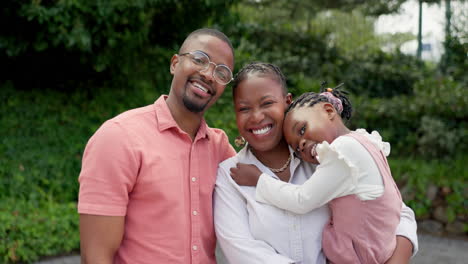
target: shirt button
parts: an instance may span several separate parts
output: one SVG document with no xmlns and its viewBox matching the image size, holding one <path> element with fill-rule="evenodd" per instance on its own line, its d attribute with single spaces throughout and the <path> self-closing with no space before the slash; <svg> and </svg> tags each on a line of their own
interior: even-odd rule
<svg viewBox="0 0 468 264">
<path fill-rule="evenodd" d="M 193 245 L 192 248 L 195 252 L 198 248 L 196 245 Z"/>
<path fill-rule="evenodd" d="M 196 211 L 197 210 L 193 211 L 193 215 L 195 215 L 195 216 L 199 213 Z"/>
<path fill-rule="evenodd" d="M 192 177 L 191 179 L 193 183 L 194 182 L 196 181 L 196 177 Z"/>
</svg>

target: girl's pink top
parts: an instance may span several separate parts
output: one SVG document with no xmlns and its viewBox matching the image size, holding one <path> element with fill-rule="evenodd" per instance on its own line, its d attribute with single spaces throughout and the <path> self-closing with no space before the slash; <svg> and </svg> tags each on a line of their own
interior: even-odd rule
<svg viewBox="0 0 468 264">
<path fill-rule="evenodd" d="M 378 166 L 384 185 L 384 194 L 376 199 L 364 201 L 360 200 L 355 194 L 349 195 L 334 199 L 329 204 L 331 211 L 331 217 L 329 222 L 325 227 L 323 234 L 323 251 L 331 263 L 344 263 L 348 264 L 357 263 L 383 263 L 390 258 L 396 246 L 396 229 L 400 219 L 400 213 L 402 206 L 402 201 L 400 193 L 392 177 L 388 163 L 384 153 L 373 144 L 364 136 L 353 132 L 346 135 L 352 137 L 362 144 L 369 152 Z"/>
</svg>

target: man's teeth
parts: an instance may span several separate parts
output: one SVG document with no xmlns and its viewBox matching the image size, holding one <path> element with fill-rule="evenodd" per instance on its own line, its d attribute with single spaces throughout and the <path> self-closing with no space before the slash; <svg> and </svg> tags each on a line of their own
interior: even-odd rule
<svg viewBox="0 0 468 264">
<path fill-rule="evenodd" d="M 255 135 L 259 135 L 264 134 L 271 130 L 272 126 L 268 125 L 270 126 L 263 127 L 265 128 L 257 129 L 258 130 L 253 129 L 252 131 Z"/>
<path fill-rule="evenodd" d="M 208 90 L 202 86 L 198 83 L 194 83 L 194 86 L 206 93 L 208 93 Z"/>
</svg>

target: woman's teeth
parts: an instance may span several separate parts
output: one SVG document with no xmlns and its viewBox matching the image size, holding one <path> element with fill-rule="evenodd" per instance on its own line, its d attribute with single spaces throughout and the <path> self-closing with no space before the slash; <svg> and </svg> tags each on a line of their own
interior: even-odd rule
<svg viewBox="0 0 468 264">
<path fill-rule="evenodd" d="M 269 125 L 265 127 L 260 129 L 252 129 L 252 133 L 256 135 L 261 135 L 266 133 L 271 130 L 272 127 L 273 126 Z"/>
</svg>

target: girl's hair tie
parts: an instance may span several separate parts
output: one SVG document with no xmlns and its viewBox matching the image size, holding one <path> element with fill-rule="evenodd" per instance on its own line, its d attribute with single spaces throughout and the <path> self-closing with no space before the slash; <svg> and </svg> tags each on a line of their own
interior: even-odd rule
<svg viewBox="0 0 468 264">
<path fill-rule="evenodd" d="M 340 115 L 343 111 L 343 107 L 342 100 L 336 96 L 333 92 L 337 89 L 343 86 L 345 84 L 343 83 L 342 83 L 337 86 L 333 89 L 334 88 L 325 88 L 325 85 L 328 83 L 325 81 L 324 80 L 321 84 L 321 89 L 323 92 L 319 95 L 325 96 L 328 100 L 334 107 Z"/>
<path fill-rule="evenodd" d="M 338 98 L 331 93 L 333 92 L 326 91 L 328 92 L 323 92 L 319 95 L 325 96 L 328 100 L 334 107 L 338 113 L 339 114 L 341 115 L 343 108 L 342 101 Z M 333 89 L 329 88 L 326 90 L 330 89 L 331 90 Z"/>
</svg>

